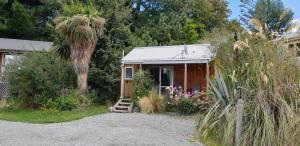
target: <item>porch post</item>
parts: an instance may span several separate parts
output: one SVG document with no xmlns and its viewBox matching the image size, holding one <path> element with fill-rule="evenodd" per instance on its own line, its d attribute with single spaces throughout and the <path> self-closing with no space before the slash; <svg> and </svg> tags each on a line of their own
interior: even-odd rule
<svg viewBox="0 0 300 146">
<path fill-rule="evenodd" d="M 187 93 L 187 65 L 185 62 L 184 71 L 184 93 Z"/>
<path fill-rule="evenodd" d="M 122 64 L 121 67 L 121 81 L 120 94 L 120 98 L 123 98 L 124 96 L 124 64 Z"/>
<path fill-rule="evenodd" d="M 208 62 L 206 64 L 206 91 L 208 91 L 209 85 L 209 73 L 210 75 L 209 68 L 209 59 Z"/>
<path fill-rule="evenodd" d="M 298 53 L 297 44 L 298 43 L 294 43 L 294 56 L 298 57 L 297 56 L 297 51 Z M 299 47 L 299 49 L 300 49 L 300 48 Z"/>
<path fill-rule="evenodd" d="M 139 69 L 141 72 L 142 70 L 142 64 L 140 64 Z"/>
</svg>

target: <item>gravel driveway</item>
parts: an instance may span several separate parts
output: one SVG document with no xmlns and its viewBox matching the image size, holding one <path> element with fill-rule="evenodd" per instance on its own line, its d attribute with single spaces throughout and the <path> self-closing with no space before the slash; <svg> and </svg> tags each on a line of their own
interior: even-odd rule
<svg viewBox="0 0 300 146">
<path fill-rule="evenodd" d="M 121 145 L 126 145 L 131 146 L 135 145 L 140 146 L 140 145 L 144 146 L 169 145 L 171 146 L 202 145 L 197 142 L 192 142 L 193 138 L 193 135 L 197 133 L 194 120 L 189 119 L 185 119 L 176 116 L 162 115 L 149 115 L 137 113 L 131 114 L 126 114 L 108 113 L 106 114 L 94 116 L 71 122 L 50 124 L 31 124 L 14 122 L 0 121 L 0 145 L 7 146 L 37 146 L 53 146 L 58 145 L 69 146 L 80 145 L 88 146 L 95 145 L 99 146 L 106 145 L 116 146 Z"/>
</svg>

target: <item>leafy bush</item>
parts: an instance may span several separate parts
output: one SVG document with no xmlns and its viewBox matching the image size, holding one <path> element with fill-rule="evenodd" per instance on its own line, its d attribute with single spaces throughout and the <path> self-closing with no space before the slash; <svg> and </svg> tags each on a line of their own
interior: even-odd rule
<svg viewBox="0 0 300 146">
<path fill-rule="evenodd" d="M 90 97 L 92 93 L 88 93 L 85 95 L 79 94 L 81 93 L 77 90 L 70 90 L 66 95 L 55 98 L 51 98 L 44 102 L 44 103 L 41 108 L 42 110 L 51 111 L 70 111 L 77 108 L 77 107 L 81 106 L 85 107 L 90 105 L 91 104 L 91 100 Z"/>
<path fill-rule="evenodd" d="M 71 63 L 67 61 L 61 59 L 56 53 L 52 52 L 46 52 L 44 53 L 26 53 L 22 55 L 16 60 L 7 65 L 6 73 L 10 87 L 10 91 L 13 96 L 21 99 L 22 105 L 26 107 L 30 107 L 37 108 L 44 104 L 49 100 L 47 99 L 58 97 L 61 90 L 65 88 L 72 88 L 75 84 L 75 77 L 72 68 Z"/>
<path fill-rule="evenodd" d="M 43 105 L 43 108 L 48 109 L 57 109 L 58 105 L 59 104 L 55 101 L 56 100 L 50 99 Z"/>
<path fill-rule="evenodd" d="M 80 96 L 84 96 L 85 95 L 81 95 L 79 91 L 75 90 L 72 90 L 68 95 L 59 97 L 56 99 L 55 100 L 57 103 L 57 109 L 61 111 L 70 111 L 76 108 L 80 105 Z"/>
<path fill-rule="evenodd" d="M 188 99 L 183 98 L 179 100 L 178 108 L 178 112 L 182 114 L 187 115 L 194 113 L 198 110 L 197 106 L 192 100 L 188 100 Z"/>
<path fill-rule="evenodd" d="M 148 96 L 148 95 L 152 88 L 154 84 L 154 82 L 152 78 L 151 79 L 151 75 L 143 71 L 139 71 L 135 73 L 134 76 L 133 83 L 134 81 L 133 94 L 134 100 L 138 101 L 138 98 L 146 96 Z"/>
<path fill-rule="evenodd" d="M 152 89 L 148 96 L 144 96 L 143 98 L 139 99 L 138 103 L 141 110 L 141 112 L 146 113 L 151 113 L 160 112 L 164 111 L 165 107 L 165 103 L 164 102 L 163 97 L 162 97 L 158 95 L 156 90 L 154 89 Z"/>
<path fill-rule="evenodd" d="M 79 105 L 78 98 L 75 98 L 71 96 L 64 96 L 60 97 L 56 99 L 57 105 L 57 109 L 61 111 L 70 111 L 78 107 Z"/>
</svg>

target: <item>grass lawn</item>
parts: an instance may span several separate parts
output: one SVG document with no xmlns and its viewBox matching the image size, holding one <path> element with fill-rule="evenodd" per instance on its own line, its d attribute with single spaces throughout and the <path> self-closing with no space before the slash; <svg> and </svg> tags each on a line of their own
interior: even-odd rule
<svg viewBox="0 0 300 146">
<path fill-rule="evenodd" d="M 0 109 L 0 120 L 15 121 L 21 122 L 36 123 L 54 123 L 70 121 L 75 120 L 94 115 L 101 114 L 107 112 L 107 106 L 103 105 L 97 105 L 99 106 L 94 106 L 83 108 L 76 109 L 72 111 L 65 111 L 61 112 L 57 111 L 44 111 L 28 109 Z"/>
<path fill-rule="evenodd" d="M 200 138 L 200 142 L 208 146 L 221 146 L 223 145 L 221 141 L 218 137 L 216 132 L 211 130 L 208 132 L 207 138 L 206 136 L 205 139 L 202 135 Z"/>
</svg>

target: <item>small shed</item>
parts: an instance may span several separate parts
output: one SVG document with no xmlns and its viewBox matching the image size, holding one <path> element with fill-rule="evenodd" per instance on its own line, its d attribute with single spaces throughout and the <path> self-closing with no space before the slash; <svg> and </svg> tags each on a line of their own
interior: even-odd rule
<svg viewBox="0 0 300 146">
<path fill-rule="evenodd" d="M 166 87 L 175 87 L 182 88 L 184 92 L 202 91 L 206 91 L 208 86 L 208 80 L 210 76 L 214 75 L 214 61 L 216 54 L 215 49 L 212 45 L 208 44 L 194 44 L 192 45 L 161 46 L 145 47 L 139 47 L 135 48 L 124 57 L 121 61 L 122 62 L 121 69 L 121 97 L 131 97 L 133 93 L 133 80 L 134 72 L 139 70 L 143 70 L 149 73 L 153 78 L 158 88 L 158 91 L 160 95 L 164 94 Z"/>
</svg>

